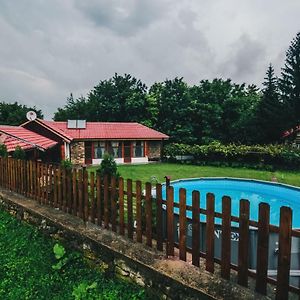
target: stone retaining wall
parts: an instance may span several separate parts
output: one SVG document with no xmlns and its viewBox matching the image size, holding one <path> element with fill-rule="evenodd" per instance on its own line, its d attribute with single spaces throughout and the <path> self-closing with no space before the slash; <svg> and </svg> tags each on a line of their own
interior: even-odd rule
<svg viewBox="0 0 300 300">
<path fill-rule="evenodd" d="M 60 240 L 64 243 L 81 251 L 89 262 L 110 276 L 116 276 L 135 283 L 148 289 L 155 299 L 261 299 L 268 299 L 238 285 L 232 282 L 224 280 L 207 272 L 203 268 L 198 268 L 175 258 L 167 259 L 163 253 L 147 247 L 143 244 L 134 243 L 127 238 L 89 223 L 85 224 L 78 218 L 47 206 L 41 206 L 35 201 L 0 189 L 0 208 L 5 210 L 19 219 L 35 225 L 52 237 Z"/>
</svg>

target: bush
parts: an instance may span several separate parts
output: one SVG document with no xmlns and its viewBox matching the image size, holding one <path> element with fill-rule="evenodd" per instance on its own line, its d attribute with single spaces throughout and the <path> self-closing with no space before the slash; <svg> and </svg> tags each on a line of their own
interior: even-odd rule
<svg viewBox="0 0 300 300">
<path fill-rule="evenodd" d="M 198 145 L 170 144 L 164 147 L 164 155 L 171 160 L 176 160 L 176 156 L 190 155 L 193 156 L 193 163 L 201 164 L 205 163 L 217 165 L 242 166 L 251 166 L 257 168 L 266 168 L 271 169 L 274 167 L 293 169 L 300 167 L 300 150 L 284 145 L 244 145 L 232 144 L 224 145 L 219 142 L 215 141 L 207 145 Z"/>
<path fill-rule="evenodd" d="M 107 153 L 105 153 L 99 169 L 97 169 L 97 173 L 99 173 L 101 177 L 105 177 L 103 176 L 107 175 L 109 179 L 114 176 L 114 177 L 118 178 L 119 177 L 119 173 L 117 169 L 117 165 L 113 157 Z"/>
<path fill-rule="evenodd" d="M 70 159 L 65 159 L 67 160 L 62 160 L 61 163 L 62 168 L 66 169 L 67 170 L 71 170 L 73 167 L 73 165 Z"/>
<path fill-rule="evenodd" d="M 18 159 L 24 160 L 26 157 L 25 151 L 19 146 L 16 146 L 15 151 L 13 153 L 13 158 Z"/>
<path fill-rule="evenodd" d="M 7 157 L 8 154 L 6 145 L 4 144 L 0 144 L 0 157 Z"/>
</svg>

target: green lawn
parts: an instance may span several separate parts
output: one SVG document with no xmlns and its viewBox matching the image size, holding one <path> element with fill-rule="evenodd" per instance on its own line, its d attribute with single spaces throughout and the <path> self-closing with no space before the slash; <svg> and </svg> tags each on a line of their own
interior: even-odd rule
<svg viewBox="0 0 300 300">
<path fill-rule="evenodd" d="M 122 177 L 126 179 L 130 178 L 134 180 L 140 180 L 144 182 L 150 181 L 151 177 L 155 175 L 159 182 L 164 182 L 164 176 L 167 175 L 171 176 L 171 180 L 183 178 L 204 177 L 227 177 L 248 178 L 271 181 L 273 177 L 276 177 L 278 182 L 280 182 L 297 186 L 300 186 L 300 171 L 297 172 L 293 171 L 278 171 L 274 172 L 242 168 L 219 167 L 205 166 L 198 166 L 181 164 L 167 163 L 154 163 L 156 164 L 136 165 L 119 165 L 118 169 Z M 90 167 L 88 171 L 95 171 L 98 167 Z"/>
<path fill-rule="evenodd" d="M 65 262 L 62 268 L 54 269 L 51 267 L 57 265 L 58 261 L 55 257 L 53 251 L 54 241 L 40 232 L 34 227 L 25 223 L 18 221 L 7 213 L 0 210 L 0 299 L 5 300 L 28 299 L 32 300 L 51 299 L 61 300 L 72 299 L 90 300 L 99 299 L 105 300 L 120 299 L 147 299 L 143 289 L 134 285 L 115 279 L 108 279 L 98 270 L 89 268 L 80 254 L 70 249 L 66 249 L 66 254 L 62 257 Z"/>
</svg>

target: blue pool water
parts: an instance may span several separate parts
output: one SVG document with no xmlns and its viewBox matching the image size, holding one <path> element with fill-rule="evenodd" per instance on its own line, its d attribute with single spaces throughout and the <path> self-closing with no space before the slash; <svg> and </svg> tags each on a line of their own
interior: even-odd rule
<svg viewBox="0 0 300 300">
<path fill-rule="evenodd" d="M 293 228 L 300 228 L 300 188 L 293 187 L 288 185 L 252 180 L 217 178 L 207 178 L 203 179 L 180 180 L 172 182 L 170 183 L 174 188 L 174 197 L 175 202 L 179 202 L 179 188 L 186 188 L 187 198 L 187 205 L 192 205 L 192 191 L 195 190 L 200 191 L 200 208 L 206 208 L 206 193 L 213 193 L 215 196 L 215 208 L 217 212 L 222 212 L 222 196 L 230 196 L 232 200 L 232 215 L 237 216 L 239 215 L 239 199 L 246 199 L 250 201 L 250 217 L 253 221 L 258 219 L 258 211 L 259 203 L 264 202 L 270 204 L 270 223 L 274 225 L 279 225 L 280 206 L 286 206 L 291 207 L 293 211 Z M 201 221 L 205 221 L 205 216 L 201 215 Z M 191 217 L 191 212 L 188 211 L 186 216 Z M 165 199 L 165 187 L 163 187 L 163 194 Z M 220 219 L 216 218 L 216 223 L 220 223 Z M 178 213 L 178 208 L 174 208 L 175 213 Z"/>
</svg>

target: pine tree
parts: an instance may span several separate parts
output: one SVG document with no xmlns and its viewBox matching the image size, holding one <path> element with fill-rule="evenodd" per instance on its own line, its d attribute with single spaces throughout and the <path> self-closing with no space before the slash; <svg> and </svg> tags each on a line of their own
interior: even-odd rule
<svg viewBox="0 0 300 300">
<path fill-rule="evenodd" d="M 281 101 L 279 96 L 278 85 L 278 80 L 274 73 L 274 69 L 271 63 L 266 73 L 265 80 L 263 84 L 262 97 L 257 109 L 257 121 L 259 130 L 260 140 L 261 143 L 270 143 L 279 141 L 282 132 L 284 128 L 284 117 L 282 113 L 283 109 L 283 105 Z"/>
<path fill-rule="evenodd" d="M 284 105 L 287 112 L 287 119 L 290 127 L 294 127 L 300 124 L 300 31 L 292 41 L 291 44 L 286 53 L 286 58 L 284 67 L 282 69 L 280 83 L 280 88 L 282 96 L 282 101 Z"/>
</svg>

